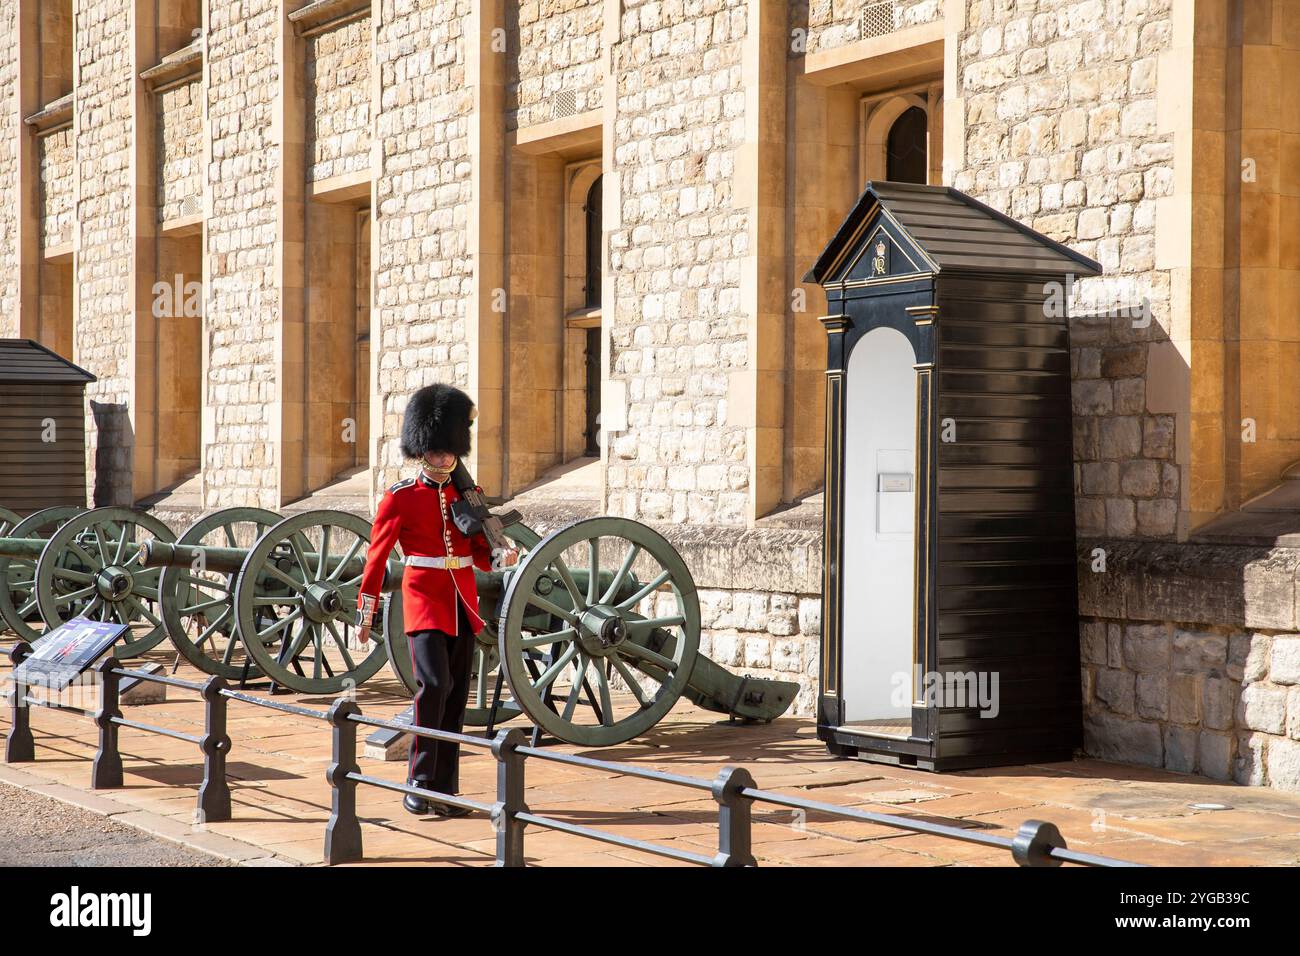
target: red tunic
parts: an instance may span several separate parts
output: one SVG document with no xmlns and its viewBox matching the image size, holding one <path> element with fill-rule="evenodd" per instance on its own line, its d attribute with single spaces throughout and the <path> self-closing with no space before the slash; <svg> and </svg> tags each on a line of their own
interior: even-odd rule
<svg viewBox="0 0 1300 956">
<path fill-rule="evenodd" d="M 405 480 L 390 487 L 380 502 L 373 525 L 358 601 L 360 623 L 367 624 L 367 611 L 376 607 L 384 578 L 386 564 L 394 545 L 400 545 L 405 556 L 455 556 L 472 558 L 473 565 L 454 569 L 407 566 L 403 569 L 402 588 L 405 631 L 410 632 L 435 628 L 453 636 L 457 633 L 456 598 L 457 594 L 476 634 L 484 625 L 479 615 L 474 566 L 486 571 L 491 570 L 491 548 L 482 533 L 467 537 L 460 532 L 451 517 L 450 505 L 461 497 L 449 480 L 439 485 L 421 472 L 418 478 Z"/>
</svg>

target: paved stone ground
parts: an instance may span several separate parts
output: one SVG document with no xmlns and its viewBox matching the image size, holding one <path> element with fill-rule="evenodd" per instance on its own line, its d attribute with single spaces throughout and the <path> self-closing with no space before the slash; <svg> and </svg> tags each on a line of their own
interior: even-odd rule
<svg viewBox="0 0 1300 956">
<path fill-rule="evenodd" d="M 1215 782 L 1208 779 L 1090 760 L 939 775 L 828 757 L 809 720 L 790 718 L 759 726 L 731 725 L 682 702 L 659 728 L 636 742 L 586 752 L 592 756 L 709 779 L 725 765 L 746 765 L 760 786 L 829 803 L 914 816 L 1010 836 L 1025 819 L 1047 819 L 1058 825 L 1071 847 L 1143 863 L 1171 865 L 1284 865 L 1300 863 L 1300 796 Z M 32 711 L 38 761 L 0 767 L 0 779 L 83 804 L 113 819 L 239 862 L 320 864 L 330 796 L 324 774 L 330 759 L 330 732 L 324 723 L 232 701 L 229 724 L 233 745 L 229 766 L 234 809 L 233 821 L 195 826 L 194 806 L 202 768 L 194 745 L 123 729 L 125 787 L 91 794 L 87 788 L 96 739 L 89 720 L 50 710 Z M 529 758 L 527 800 L 532 811 L 703 854 L 716 849 L 716 805 L 697 791 Z M 785 809 L 755 807 L 754 842 L 762 865 L 1013 865 L 1008 852 L 814 814 L 800 821 Z M 363 786 L 358 795 L 367 864 L 491 865 L 494 846 L 492 826 L 483 814 L 460 819 L 414 818 L 401 810 L 397 794 Z M 531 863 L 543 865 L 665 865 L 659 858 L 572 836 L 530 828 L 524 845 Z M 147 723 L 199 733 L 203 707 L 192 695 L 172 689 L 168 701 L 132 708 L 129 716 Z M 494 800 L 495 762 L 473 750 L 462 759 L 462 795 L 485 802 Z M 358 702 L 366 715 L 393 717 L 406 705 L 392 680 L 379 677 L 360 687 Z M 364 773 L 400 781 L 405 764 L 362 759 Z M 324 711 L 330 700 L 301 696 L 295 702 Z M 1215 811 L 1192 809 L 1194 803 L 1226 804 L 1232 809 Z M 0 712 L 0 731 L 7 731 L 7 709 Z"/>
<path fill-rule="evenodd" d="M 0 866 L 223 866 L 223 860 L 150 835 L 136 828 L 116 822 L 110 817 L 37 792 L 0 784 Z"/>
</svg>

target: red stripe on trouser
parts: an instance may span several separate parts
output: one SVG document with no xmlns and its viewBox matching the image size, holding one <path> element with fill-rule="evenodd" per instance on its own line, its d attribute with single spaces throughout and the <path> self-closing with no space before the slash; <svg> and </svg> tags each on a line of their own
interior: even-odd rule
<svg viewBox="0 0 1300 956">
<path fill-rule="evenodd" d="M 408 784 L 412 779 L 413 762 L 416 751 L 418 736 L 412 734 L 408 750 L 408 771 L 407 778 Z M 412 636 L 408 631 L 408 652 L 413 680 L 419 684 L 414 657 L 414 645 Z M 413 689 L 413 699 L 411 713 L 411 724 L 416 726 L 417 716 L 416 698 L 420 690 L 420 686 Z"/>
</svg>

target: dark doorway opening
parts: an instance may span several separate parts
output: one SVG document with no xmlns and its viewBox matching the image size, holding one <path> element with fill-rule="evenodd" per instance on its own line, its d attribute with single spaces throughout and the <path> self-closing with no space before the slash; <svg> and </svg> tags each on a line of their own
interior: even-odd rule
<svg viewBox="0 0 1300 956">
<path fill-rule="evenodd" d="M 928 120 L 926 112 L 921 108 L 914 106 L 907 109 L 894 123 L 889 132 L 887 142 L 887 180 L 925 185 L 928 178 Z"/>
</svg>

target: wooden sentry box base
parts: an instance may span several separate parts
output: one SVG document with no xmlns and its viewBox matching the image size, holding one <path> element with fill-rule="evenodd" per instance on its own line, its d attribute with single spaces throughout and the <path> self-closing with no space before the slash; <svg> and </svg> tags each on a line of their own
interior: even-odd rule
<svg viewBox="0 0 1300 956">
<path fill-rule="evenodd" d="M 973 769 L 1071 761 L 1075 754 L 1075 747 L 1058 747 L 1032 751 L 941 757 L 932 756 L 932 742 L 912 738 L 902 741 L 858 733 L 844 729 L 818 726 L 818 738 L 826 743 L 828 752 L 834 756 L 893 766 L 909 767 L 932 772 L 946 772 Z"/>
</svg>

